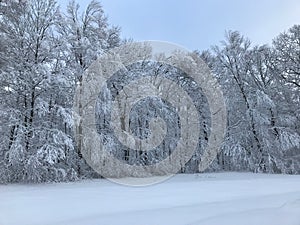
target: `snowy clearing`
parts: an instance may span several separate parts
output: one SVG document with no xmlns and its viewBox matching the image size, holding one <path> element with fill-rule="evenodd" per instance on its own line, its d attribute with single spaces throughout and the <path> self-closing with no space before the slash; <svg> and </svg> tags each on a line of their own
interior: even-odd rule
<svg viewBox="0 0 300 225">
<path fill-rule="evenodd" d="M 126 225 L 160 225 L 213 225 L 236 225 L 252 225 L 256 224 L 263 225 L 300 225 L 300 176 L 294 175 L 276 175 L 241 173 L 208 173 L 210 174 L 184 175 L 178 175 L 163 183 L 146 187 L 126 187 L 104 180 L 90 180 L 71 183 L 27 185 L 14 185 L 0 186 L 0 225 Z"/>
</svg>

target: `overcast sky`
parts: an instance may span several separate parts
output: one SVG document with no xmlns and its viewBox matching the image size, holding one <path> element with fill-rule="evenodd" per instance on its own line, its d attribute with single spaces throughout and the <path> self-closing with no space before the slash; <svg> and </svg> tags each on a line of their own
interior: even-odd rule
<svg viewBox="0 0 300 225">
<path fill-rule="evenodd" d="M 101 2 L 110 23 L 121 27 L 122 31 L 122 37 L 131 38 L 135 40 L 158 40 L 167 41 L 179 44 L 191 50 L 204 50 L 224 39 L 225 30 L 237 30 L 249 38 L 255 44 L 260 44 L 271 43 L 273 37 L 295 24 L 300 24 L 300 0 L 188 0 L 102 0 Z M 80 5 L 84 8 L 91 1 L 87 0 L 80 0 Z M 65 6 L 68 1 L 63 0 L 59 0 L 60 5 Z"/>
</svg>

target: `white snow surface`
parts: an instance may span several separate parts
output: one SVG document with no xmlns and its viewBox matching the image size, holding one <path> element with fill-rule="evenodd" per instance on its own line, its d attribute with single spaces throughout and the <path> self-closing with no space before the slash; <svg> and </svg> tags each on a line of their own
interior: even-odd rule
<svg viewBox="0 0 300 225">
<path fill-rule="evenodd" d="M 97 180 L 88 180 L 70 183 L 50 184 L 40 184 L 32 185 L 24 184 L 4 185 L 0 186 L 0 225 L 300 225 L 300 175 L 277 175 L 242 173 L 208 173 L 204 174 L 177 175 L 162 183 L 144 187 L 132 187 L 119 185 L 103 179 Z"/>
</svg>

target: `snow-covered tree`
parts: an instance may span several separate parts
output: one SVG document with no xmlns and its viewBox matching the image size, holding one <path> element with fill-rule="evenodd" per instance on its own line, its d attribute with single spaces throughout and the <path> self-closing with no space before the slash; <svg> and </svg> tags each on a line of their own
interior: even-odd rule
<svg viewBox="0 0 300 225">
<path fill-rule="evenodd" d="M 68 4 L 66 13 L 61 14 L 57 28 L 60 35 L 61 53 L 63 56 L 64 63 L 67 69 L 65 73 L 72 77 L 73 77 L 75 83 L 81 91 L 83 74 L 94 60 L 109 49 L 118 46 L 120 42 L 120 35 L 119 37 L 120 30 L 118 27 L 109 25 L 101 5 L 98 1 L 94 0 L 90 2 L 85 10 L 81 13 L 79 5 L 73 0 Z M 77 152 L 81 158 L 81 139 L 77 138 Z M 81 136 L 81 129 L 80 126 L 77 132 L 79 137 Z M 79 114 L 81 114 L 82 106 L 79 106 Z M 80 173 L 82 164 L 78 169 Z"/>
<path fill-rule="evenodd" d="M 82 25 L 83 32 L 82 39 L 72 39 L 74 33 L 71 27 L 71 17 L 66 24 L 55 0 L 33 0 L 29 1 L 5 1 L 1 6 L 0 28 L 1 32 L 1 49 L 3 49 L 0 54 L 1 72 L 0 80 L 1 84 L 1 144 L 0 151 L 1 181 L 13 182 L 22 181 L 30 181 L 35 182 L 65 180 L 78 178 L 78 156 L 73 135 L 73 123 L 72 112 L 74 92 L 78 78 L 93 59 L 105 49 L 108 49 L 119 42 L 119 32 L 117 28 L 108 28 L 108 22 L 103 18 L 103 12 L 98 2 L 94 1 L 87 8 Z M 71 2 L 68 10 L 69 16 L 76 11 L 75 3 Z M 72 4 L 75 8 L 72 12 Z"/>
<path fill-rule="evenodd" d="M 251 47 L 250 42 L 237 32 L 228 32 L 226 40 L 221 47 L 218 46 L 214 47 L 212 53 L 208 51 L 201 53 L 201 57 L 206 61 L 215 74 L 221 84 L 226 98 L 228 110 L 228 126 L 227 137 L 223 144 L 222 151 L 218 156 L 212 168 L 231 170 L 247 170 L 269 172 L 299 173 L 299 169 L 296 165 L 299 160 L 297 151 L 299 151 L 299 118 L 297 118 L 299 110 L 299 92 L 296 87 L 291 88 L 291 83 L 283 74 L 287 75 L 287 64 L 282 65 L 283 56 L 292 62 L 298 59 L 296 53 L 284 54 L 285 48 L 278 47 L 278 41 L 281 40 L 283 45 L 291 46 L 289 42 L 297 42 L 297 36 L 295 30 L 297 26 L 292 29 L 293 34 L 281 34 L 274 42 L 274 47 L 262 46 L 257 46 Z M 287 37 L 293 37 L 293 41 L 289 40 L 282 41 L 282 36 Z M 296 64 L 290 65 L 295 71 Z M 298 51 L 295 45 L 293 52 Z M 285 68 L 284 72 L 281 68 Z"/>
</svg>

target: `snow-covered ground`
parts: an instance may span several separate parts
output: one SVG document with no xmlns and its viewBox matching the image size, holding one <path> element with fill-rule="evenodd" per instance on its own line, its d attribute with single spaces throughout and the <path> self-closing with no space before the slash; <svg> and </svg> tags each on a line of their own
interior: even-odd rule
<svg viewBox="0 0 300 225">
<path fill-rule="evenodd" d="M 211 173 L 209 174 L 187 175 L 177 175 L 166 182 L 146 187 L 126 187 L 104 180 L 93 180 L 70 183 L 29 185 L 12 185 L 0 186 L 0 225 L 126 225 L 181 225 L 185 224 L 200 225 L 300 225 L 300 176 L 255 174 L 245 173 Z"/>
</svg>

